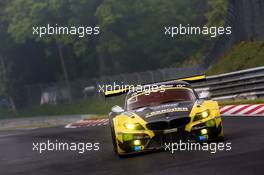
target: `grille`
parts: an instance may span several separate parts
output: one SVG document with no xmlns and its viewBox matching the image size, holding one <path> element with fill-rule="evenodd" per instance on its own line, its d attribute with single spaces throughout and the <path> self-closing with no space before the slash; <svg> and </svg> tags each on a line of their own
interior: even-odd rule
<svg viewBox="0 0 264 175">
<path fill-rule="evenodd" d="M 190 117 L 182 117 L 184 118 L 180 118 L 172 120 L 171 120 L 169 124 L 170 126 L 170 128 L 176 128 L 181 127 L 187 125 L 190 121 Z"/>
<path fill-rule="evenodd" d="M 163 130 L 168 129 L 177 128 L 187 125 L 190 121 L 190 117 L 181 117 L 183 118 L 179 118 L 168 121 L 161 121 L 151 122 L 146 124 L 146 127 L 151 130 Z"/>
<path fill-rule="evenodd" d="M 148 123 L 147 122 L 146 127 L 151 130 L 163 130 L 168 129 L 169 125 L 169 123 L 165 121 L 157 121 L 159 122 L 154 122 Z"/>
</svg>

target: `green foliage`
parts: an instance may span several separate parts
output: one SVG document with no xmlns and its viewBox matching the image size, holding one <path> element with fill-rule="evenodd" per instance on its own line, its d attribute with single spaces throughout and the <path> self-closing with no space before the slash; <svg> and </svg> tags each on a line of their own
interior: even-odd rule
<svg viewBox="0 0 264 175">
<path fill-rule="evenodd" d="M 208 0 L 209 7 L 211 8 L 206 15 L 208 21 L 207 24 L 209 26 L 224 26 L 225 19 L 227 11 L 227 5 L 228 1 L 226 0 Z"/>
<path fill-rule="evenodd" d="M 188 25 L 186 24 L 201 26 L 206 22 L 204 16 L 206 11 L 208 11 L 208 5 L 205 0 L 175 0 L 171 1 L 157 0 L 82 0 L 76 1 L 72 0 L 0 0 L 0 53 L 5 59 L 7 67 L 12 66 L 7 76 L 2 73 L 3 77 L 13 81 L 9 87 L 16 90 L 18 95 L 25 85 L 31 84 L 48 83 L 62 80 L 62 76 L 67 77 L 61 67 L 60 60 L 58 57 L 63 58 L 58 53 L 58 45 L 62 50 L 65 63 L 70 80 L 95 78 L 99 76 L 132 72 L 136 72 L 167 67 L 182 66 L 185 60 L 193 55 L 193 60 L 201 58 L 203 54 L 199 54 L 199 51 L 204 48 L 208 48 L 204 38 L 197 36 L 179 36 L 172 38 L 164 35 L 164 26 L 179 26 L 179 24 Z M 40 38 L 33 34 L 33 27 L 40 26 L 48 26 L 46 24 L 62 26 L 100 26 L 100 34 L 96 36 L 89 36 L 81 38 L 77 36 L 67 35 L 47 35 Z M 218 12 L 222 12 L 223 4 L 219 1 L 215 2 L 210 0 L 209 4 L 212 10 L 208 15 L 209 21 L 218 20 L 222 20 Z M 193 64 L 199 64 L 201 60 L 196 61 L 189 61 Z M 7 86 L 1 85 L 6 88 Z"/>
<path fill-rule="evenodd" d="M 199 9 L 195 9 L 200 13 L 204 13 L 205 19 L 201 18 L 201 21 L 205 20 L 206 26 L 216 26 L 216 27 L 225 25 L 225 20 L 227 13 L 227 8 L 228 0 L 208 0 L 204 1 L 200 0 L 194 0 L 193 2 L 195 7 L 200 7 Z M 196 53 L 192 54 L 189 58 L 185 60 L 185 64 L 190 65 L 199 65 L 203 64 L 204 60 L 204 59 L 210 52 L 217 38 L 213 39 L 209 36 L 205 37 L 203 37 L 204 41 L 202 46 L 201 47 Z"/>
<path fill-rule="evenodd" d="M 180 65 L 186 57 L 191 55 L 200 49 L 202 40 L 198 37 L 187 37 L 181 36 L 173 39 L 169 38 L 164 35 L 164 26 L 170 25 L 189 24 L 197 24 L 198 17 L 203 15 L 196 12 L 193 8 L 193 4 L 192 0 L 163 1 L 164 0 L 148 0 L 144 1 L 138 0 L 81 0 L 77 1 L 67 0 L 48 0 L 44 1 L 36 0 L 14 0 L 12 1 L 7 1 L 5 10 L 8 23 L 8 33 L 16 43 L 21 43 L 27 46 L 29 42 L 39 42 L 43 43 L 42 47 L 48 57 L 57 57 L 57 53 L 52 53 L 54 43 L 65 46 L 72 57 L 85 59 L 78 59 L 79 65 L 86 65 L 82 69 L 88 67 L 87 63 L 91 64 L 90 75 L 81 75 L 85 77 L 90 77 L 94 75 L 98 75 L 99 71 L 104 67 L 106 68 L 106 73 L 118 73 L 136 71 L 142 71 L 148 69 L 153 69 L 175 65 Z M 92 37 L 79 38 L 75 36 L 63 35 L 51 35 L 40 38 L 36 36 L 32 35 L 32 27 L 37 26 L 45 26 L 48 24 L 62 26 L 100 26 L 100 35 Z M 74 72 L 79 72 L 80 67 L 72 68 Z M 122 68 L 117 68 L 117 65 L 122 65 Z M 102 58 L 100 62 L 98 58 Z M 138 69 L 132 69 L 133 67 Z"/>
<path fill-rule="evenodd" d="M 7 71 L 6 73 L 5 68 L 3 64 L 4 63 L 0 63 L 0 96 L 6 96 L 7 94 L 7 89 L 8 85 L 6 84 L 8 84 Z"/>
<path fill-rule="evenodd" d="M 9 60 L 5 58 L 5 53 L 9 51 L 9 47 L 11 47 L 11 44 L 9 44 L 9 38 L 7 34 L 7 29 L 6 20 L 4 17 L 5 13 L 6 14 L 4 10 L 6 6 L 7 1 L 4 0 L 0 1 L 0 96 L 9 96 L 12 90 L 11 81 L 12 83 L 11 76 L 11 63 L 9 63 Z"/>
<path fill-rule="evenodd" d="M 262 42 L 241 42 L 233 47 L 229 52 L 220 59 L 219 60 L 213 67 L 208 70 L 207 74 L 211 75 L 216 74 L 231 72 L 254 67 L 263 66 L 264 50 L 264 43 Z"/>
<path fill-rule="evenodd" d="M 15 0 L 11 1 L 6 10 L 8 14 L 9 22 L 9 26 L 8 31 L 14 40 L 19 43 L 24 43 L 28 39 L 34 39 L 38 41 L 49 42 L 53 40 L 62 44 L 67 43 L 70 38 L 63 36 L 52 36 L 40 38 L 36 38 L 32 33 L 32 28 L 38 26 L 45 26 L 48 24 L 59 24 L 63 25 L 67 24 L 67 20 L 70 14 L 66 12 L 68 12 L 67 5 L 66 6 L 67 1 L 59 0 L 36 1 L 34 0 Z"/>
<path fill-rule="evenodd" d="M 102 34 L 97 47 L 99 52 L 103 52 L 108 57 L 124 66 L 129 65 L 126 69 L 129 71 L 136 71 L 128 68 L 133 68 L 131 65 L 141 70 L 152 69 L 171 66 L 174 63 L 182 63 L 185 58 L 199 49 L 201 41 L 198 36 L 190 37 L 181 36 L 172 39 L 164 35 L 164 27 L 170 25 L 174 26 L 191 24 L 195 24 L 198 14 L 194 13 L 192 7 L 192 2 L 189 0 L 168 1 L 158 0 L 148 0 L 144 1 L 138 0 L 130 0 L 126 1 L 118 0 L 108 0 L 110 1 L 105 1 L 98 7 L 95 15 L 98 17 L 99 23 L 102 28 Z M 143 65 L 142 60 L 144 60 Z"/>
</svg>

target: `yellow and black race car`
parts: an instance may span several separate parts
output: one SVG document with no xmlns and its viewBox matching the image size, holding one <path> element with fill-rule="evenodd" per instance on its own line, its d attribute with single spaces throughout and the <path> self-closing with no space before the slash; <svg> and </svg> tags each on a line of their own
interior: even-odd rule
<svg viewBox="0 0 264 175">
<path fill-rule="evenodd" d="M 114 149 L 119 155 L 122 155 L 160 149 L 164 148 L 164 144 L 170 142 L 179 142 L 180 140 L 183 142 L 205 142 L 218 140 L 224 138 L 223 128 L 218 103 L 215 101 L 199 98 L 197 94 L 188 82 L 176 80 L 178 81 L 172 81 L 157 83 L 154 85 L 160 87 L 159 90 L 150 90 L 149 86 L 145 89 L 138 92 L 137 90 L 127 92 L 124 108 L 118 106 L 114 106 L 109 114 L 109 118 Z"/>
</svg>

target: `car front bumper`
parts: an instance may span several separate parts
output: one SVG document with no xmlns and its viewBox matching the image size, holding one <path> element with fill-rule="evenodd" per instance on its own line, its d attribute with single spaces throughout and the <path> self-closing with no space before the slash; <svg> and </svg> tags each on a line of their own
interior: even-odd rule
<svg viewBox="0 0 264 175">
<path fill-rule="evenodd" d="M 218 125 L 214 124 L 209 126 L 205 123 L 198 124 L 193 126 L 191 131 L 189 132 L 185 130 L 185 127 L 169 129 L 170 130 L 152 131 L 155 133 L 154 137 L 150 137 L 147 133 L 123 133 L 122 142 L 117 139 L 117 144 L 119 148 L 119 154 L 126 154 L 137 153 L 156 150 L 164 149 L 166 144 L 172 143 L 187 142 L 209 142 L 217 140 L 222 139 L 222 135 L 223 131 L 222 122 Z"/>
</svg>

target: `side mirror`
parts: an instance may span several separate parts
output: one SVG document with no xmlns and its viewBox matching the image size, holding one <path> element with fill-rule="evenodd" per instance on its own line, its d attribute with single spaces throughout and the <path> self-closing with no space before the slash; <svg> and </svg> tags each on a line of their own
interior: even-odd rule
<svg viewBox="0 0 264 175">
<path fill-rule="evenodd" d="M 125 111 L 122 107 L 115 105 L 117 106 L 113 106 L 112 108 L 112 112 L 118 114 L 119 114 Z"/>
<path fill-rule="evenodd" d="M 211 93 L 208 91 L 202 91 L 199 95 L 200 100 L 201 99 L 203 99 L 207 100 L 211 98 Z"/>
</svg>

